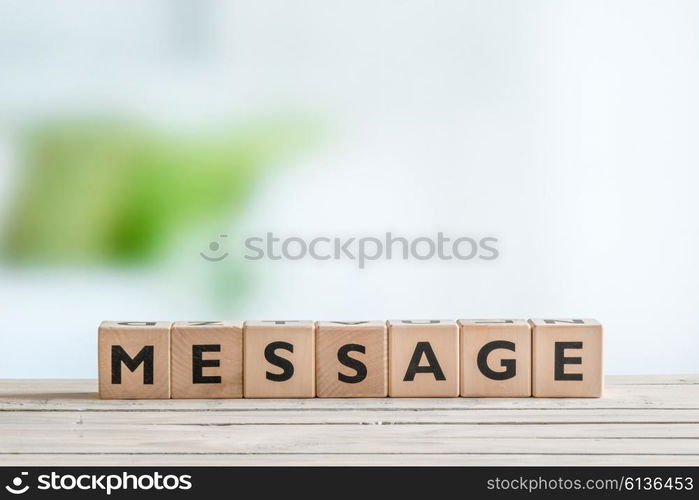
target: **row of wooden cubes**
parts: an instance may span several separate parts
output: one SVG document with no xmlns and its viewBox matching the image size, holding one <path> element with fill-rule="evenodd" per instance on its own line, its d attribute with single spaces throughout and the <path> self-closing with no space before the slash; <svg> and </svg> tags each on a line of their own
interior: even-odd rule
<svg viewBox="0 0 699 500">
<path fill-rule="evenodd" d="M 99 327 L 99 397 L 114 399 L 212 398 L 415 397 L 600 397 L 602 393 L 602 328 L 599 322 L 589 319 L 494 319 L 490 320 L 405 320 L 377 321 L 252 321 L 104 322 Z"/>
</svg>

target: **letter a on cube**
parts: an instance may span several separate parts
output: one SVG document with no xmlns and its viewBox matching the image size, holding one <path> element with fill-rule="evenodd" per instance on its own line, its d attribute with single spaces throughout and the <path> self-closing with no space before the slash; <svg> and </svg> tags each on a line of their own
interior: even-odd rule
<svg viewBox="0 0 699 500">
<path fill-rule="evenodd" d="M 450 320 L 390 320 L 388 333 L 389 339 L 389 397 L 458 397 L 459 393 L 459 334 L 457 322 Z"/>
</svg>

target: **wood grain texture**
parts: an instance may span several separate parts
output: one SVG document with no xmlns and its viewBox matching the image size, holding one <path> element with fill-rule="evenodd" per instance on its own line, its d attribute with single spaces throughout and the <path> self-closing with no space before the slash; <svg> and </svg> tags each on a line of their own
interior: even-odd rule
<svg viewBox="0 0 699 500">
<path fill-rule="evenodd" d="M 171 398 L 241 398 L 243 394 L 243 323 L 234 321 L 179 321 L 172 324 L 171 337 Z M 212 363 L 219 365 L 196 368 L 195 362 L 198 358 L 202 364 Z M 213 349 L 213 352 L 197 351 L 195 345 L 200 348 Z M 200 376 L 196 382 L 194 375 L 195 371 Z"/>
<path fill-rule="evenodd" d="M 388 382 L 387 378 L 388 362 L 387 329 L 386 323 L 381 321 L 345 322 L 324 322 L 317 322 L 316 331 L 316 378 L 317 396 L 323 398 L 353 397 L 357 398 L 386 397 L 388 393 Z M 360 362 L 364 367 L 365 373 L 360 373 L 355 365 L 346 366 L 340 359 L 341 352 L 349 358 Z M 350 346 L 351 350 L 343 352 L 342 348 Z"/>
<path fill-rule="evenodd" d="M 59 455 L 31 454 L 12 455 L 9 464 L 16 466 L 55 465 L 58 459 L 63 466 L 87 466 L 91 465 L 122 466 L 126 464 L 134 466 L 183 466 L 200 465 L 223 466 L 414 466 L 510 466 L 515 465 L 548 466 L 595 466 L 629 464 L 640 466 L 669 466 L 696 465 L 697 461 L 686 455 L 648 454 L 593 454 L 585 455 L 560 453 L 548 454 L 504 453 L 467 453 L 433 454 L 428 453 L 378 454 L 345 453 L 331 456 L 311 453 L 232 454 L 141 454 L 115 453 L 96 456 L 92 454 L 71 454 Z M 4 457 L 0 454 L 0 465 Z"/>
<path fill-rule="evenodd" d="M 103 321 L 99 327 L 98 336 L 98 354 L 99 396 L 104 399 L 168 399 L 170 395 L 170 332 L 171 322 L 141 321 Z M 119 360 L 114 359 L 114 349 L 118 349 Z M 113 376 L 113 370 L 120 375 L 117 381 Z M 126 363 L 133 363 L 130 368 Z"/>
<path fill-rule="evenodd" d="M 244 398 L 315 398 L 315 323 L 311 321 L 247 321 L 244 327 Z M 290 378 L 279 379 L 288 372 Z M 283 367 L 285 363 L 289 364 L 287 368 Z M 280 347 L 274 347 L 278 342 Z M 269 359 L 275 359 L 274 364 Z"/>
<path fill-rule="evenodd" d="M 0 380 L 0 465 L 125 465 L 320 465 L 337 464 L 360 465 L 488 465 L 620 465 L 699 465 L 699 375 L 677 376 L 629 376 L 607 377 L 605 396 L 599 399 L 495 398 L 463 398 L 266 400 L 262 399 L 99 400 L 94 380 Z"/>
<path fill-rule="evenodd" d="M 531 395 L 531 327 L 525 319 L 503 319 L 485 320 L 470 319 L 459 320 L 461 357 L 460 362 L 460 373 L 461 397 L 527 397 Z M 486 353 L 483 361 L 487 369 L 494 372 L 491 377 L 485 375 L 479 366 L 479 358 L 482 352 Z M 500 345 L 491 351 L 481 351 L 492 342 L 508 342 L 507 348 Z M 492 378 L 502 376 L 502 379 Z"/>
<path fill-rule="evenodd" d="M 603 340 L 602 325 L 594 319 L 530 319 L 529 322 L 532 326 L 532 396 L 537 397 L 601 397 L 603 392 Z M 555 369 L 558 364 L 560 369 Z"/>
</svg>

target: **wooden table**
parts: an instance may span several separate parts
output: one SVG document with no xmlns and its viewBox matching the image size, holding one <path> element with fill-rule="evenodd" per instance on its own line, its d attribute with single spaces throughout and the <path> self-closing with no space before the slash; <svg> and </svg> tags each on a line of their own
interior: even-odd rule
<svg viewBox="0 0 699 500">
<path fill-rule="evenodd" d="M 576 464 L 699 464 L 699 375 L 681 376 L 607 376 L 606 396 L 601 399 L 386 399 L 230 400 L 106 401 L 97 399 L 95 380 L 0 380 L 0 465 L 88 465 L 321 464 L 511 464 L 569 465 Z"/>
</svg>

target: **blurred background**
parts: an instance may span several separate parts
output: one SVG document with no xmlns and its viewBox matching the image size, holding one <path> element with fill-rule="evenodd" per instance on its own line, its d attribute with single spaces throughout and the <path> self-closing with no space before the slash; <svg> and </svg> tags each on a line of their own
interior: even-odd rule
<svg viewBox="0 0 699 500">
<path fill-rule="evenodd" d="M 699 207 L 699 4 L 693 1 L 607 0 L 455 0 L 251 1 L 177 0 L 0 0 L 0 352 L 0 377 L 96 377 L 96 327 L 103 319 L 330 319 L 591 316 L 604 322 L 606 373 L 696 373 L 699 350 L 699 225 L 695 222 Z M 500 257 L 493 261 L 375 261 L 362 270 L 349 261 L 245 260 L 242 242 L 247 236 L 381 236 L 387 231 L 406 236 L 497 236 Z M 201 258 L 213 242 L 231 255 L 217 263 Z"/>
</svg>

